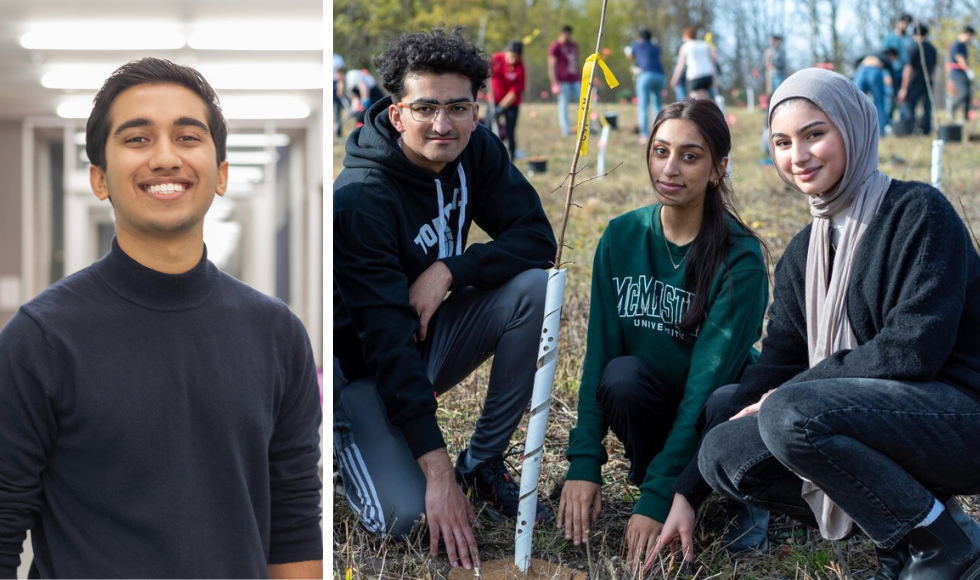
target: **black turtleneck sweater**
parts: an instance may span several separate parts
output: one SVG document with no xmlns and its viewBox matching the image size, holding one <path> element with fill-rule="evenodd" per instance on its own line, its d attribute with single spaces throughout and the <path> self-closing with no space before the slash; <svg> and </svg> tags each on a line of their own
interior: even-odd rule
<svg viewBox="0 0 980 580">
<path fill-rule="evenodd" d="M 145 268 L 126 255 L 114 241 L 108 256 L 54 285 L 22 307 L 0 334 L 0 578 L 14 578 L 26 530 L 31 530 L 35 559 L 31 577 L 173 578 L 190 577 L 268 577 L 267 564 L 322 559 L 318 431 L 321 415 L 314 357 L 304 327 L 281 301 L 263 295 L 218 270 L 205 256 L 187 274 L 169 275 Z"/>
</svg>

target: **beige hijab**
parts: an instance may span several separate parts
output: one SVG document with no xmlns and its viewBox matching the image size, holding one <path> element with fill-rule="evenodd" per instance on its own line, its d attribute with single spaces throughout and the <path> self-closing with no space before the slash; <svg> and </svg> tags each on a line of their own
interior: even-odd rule
<svg viewBox="0 0 980 580">
<path fill-rule="evenodd" d="M 791 99 L 804 98 L 822 110 L 841 133 L 845 145 L 846 165 L 842 179 L 832 190 L 819 197 L 808 197 L 813 218 L 807 258 L 805 292 L 808 355 L 811 368 L 837 351 L 854 349 L 857 345 L 847 314 L 847 292 L 860 243 L 892 180 L 878 170 L 878 127 L 876 110 L 869 99 L 847 78 L 834 72 L 817 68 L 808 68 L 795 73 L 780 85 L 773 95 L 770 110 L 770 123 L 780 104 Z M 810 481 L 804 480 L 803 497 L 813 510 L 825 539 L 841 539 L 850 532 L 853 521 Z M 832 268 L 830 264 L 830 221 L 843 222 Z M 795 187 L 776 165 L 780 176 L 790 187 Z"/>
</svg>

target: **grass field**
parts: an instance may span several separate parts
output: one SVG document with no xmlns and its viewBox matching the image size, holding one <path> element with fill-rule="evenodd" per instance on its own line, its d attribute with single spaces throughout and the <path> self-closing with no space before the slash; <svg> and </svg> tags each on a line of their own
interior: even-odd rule
<svg viewBox="0 0 980 580">
<path fill-rule="evenodd" d="M 568 230 L 563 261 L 568 270 L 559 355 L 540 488 L 554 510 L 567 464 L 563 456 L 569 429 L 575 424 L 578 382 L 585 348 L 592 255 L 602 232 L 610 218 L 654 201 L 646 169 L 643 146 L 637 141 L 635 108 L 625 104 L 601 105 L 599 111 L 618 114 L 618 129 L 610 132 L 605 162 L 606 177 L 585 182 L 596 175 L 599 132 L 593 133 L 589 157 L 581 159 Z M 863 537 L 831 543 L 784 518 L 773 518 L 769 528 L 771 551 L 764 555 L 732 557 L 718 543 L 724 518 L 722 502 L 713 498 L 700 511 L 695 537 L 698 557 L 694 567 L 680 569 L 667 559 L 646 578 L 751 579 L 865 579 L 872 575 L 876 566 L 872 545 Z M 771 165 L 763 165 L 760 141 L 764 113 L 731 106 L 728 111 L 735 142 L 730 164 L 739 213 L 769 243 L 774 260 L 778 260 L 792 236 L 811 220 L 804 196 L 785 187 Z M 585 571 L 595 580 L 631 578 L 622 561 L 622 537 L 638 489 L 624 479 L 627 469 L 618 441 L 611 435 L 606 441 L 611 460 L 604 470 L 603 511 L 588 548 L 571 546 L 553 527 L 536 527 L 533 555 Z M 429 558 L 427 537 L 410 543 L 368 537 L 341 496 L 333 495 L 333 577 L 344 579 L 348 571 L 353 579 L 446 578 L 450 568 L 444 556 Z M 572 138 L 559 138 L 554 104 L 524 104 L 518 128 L 518 147 L 529 156 L 547 156 L 547 171 L 529 176 L 557 230 L 565 195 L 563 181 L 569 174 L 574 144 Z M 943 190 L 966 221 L 976 239 L 980 232 L 980 142 L 962 142 L 944 146 Z M 453 458 L 468 441 L 481 405 L 489 368 L 485 366 L 440 399 L 439 419 Z M 895 178 L 930 181 L 932 142 L 928 137 L 885 138 L 880 145 L 881 170 Z M 476 533 L 482 559 L 513 558 L 514 523 L 500 526 L 485 521 Z M 519 473 L 518 456 L 524 443 L 522 430 L 512 440 L 512 472 Z M 334 138 L 334 172 L 342 167 L 343 143 Z M 964 498 L 969 512 L 978 515 L 977 498 Z M 519 159 L 516 164 L 527 174 L 528 161 Z M 963 133 L 980 132 L 978 124 Z"/>
</svg>

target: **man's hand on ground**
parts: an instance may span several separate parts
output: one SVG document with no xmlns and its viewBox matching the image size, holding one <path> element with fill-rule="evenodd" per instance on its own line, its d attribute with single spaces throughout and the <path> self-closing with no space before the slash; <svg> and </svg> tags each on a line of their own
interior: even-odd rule
<svg viewBox="0 0 980 580">
<path fill-rule="evenodd" d="M 415 336 L 416 342 L 422 342 L 426 338 L 428 323 L 445 298 L 448 291 L 452 284 L 452 274 L 446 265 L 440 261 L 436 261 L 421 274 L 409 288 L 409 301 L 419 314 L 419 328 Z"/>
<path fill-rule="evenodd" d="M 445 448 L 439 448 L 423 455 L 417 459 L 426 478 L 426 493 L 425 497 L 426 517 L 430 535 L 430 556 L 437 557 L 440 537 L 446 547 L 448 559 L 453 568 L 462 564 L 466 570 L 481 565 L 476 540 L 472 530 L 476 520 L 471 504 L 457 484 L 449 457 Z"/>
</svg>

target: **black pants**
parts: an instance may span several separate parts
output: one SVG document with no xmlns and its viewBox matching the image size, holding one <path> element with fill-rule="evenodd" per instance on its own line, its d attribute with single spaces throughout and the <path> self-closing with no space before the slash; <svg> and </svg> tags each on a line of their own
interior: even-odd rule
<svg viewBox="0 0 980 580">
<path fill-rule="evenodd" d="M 486 289 L 468 287 L 455 290 L 441 305 L 430 322 L 428 337 L 420 349 L 420 356 L 435 391 L 441 394 L 459 383 L 490 356 L 494 356 L 483 407 L 469 443 L 469 449 L 475 459 L 482 460 L 504 453 L 531 399 L 542 323 L 548 274 L 542 270 L 526 270 L 498 287 Z M 401 429 L 391 424 L 373 377 L 364 377 L 348 382 L 334 357 L 333 391 L 334 395 L 334 455 L 340 467 L 348 502 L 369 532 L 400 537 L 407 535 L 425 508 L 426 480 L 406 441 Z"/>
<path fill-rule="evenodd" d="M 497 109 L 496 113 L 496 119 L 498 126 L 498 134 L 507 145 L 510 155 L 511 160 L 514 160 L 516 149 L 516 131 L 519 109 L 519 105 L 513 105 L 504 109 Z"/>
<path fill-rule="evenodd" d="M 336 129 L 336 137 L 343 137 L 343 128 L 342 130 L 343 123 L 344 107 L 343 102 L 337 94 L 337 81 L 335 80 L 333 84 L 333 99 L 334 121 Z"/>
<path fill-rule="evenodd" d="M 969 120 L 969 114 L 972 100 L 971 91 L 971 81 L 964 71 L 955 70 L 950 72 L 950 80 L 955 88 L 955 97 L 951 109 L 951 121 L 954 116 L 958 108 L 962 108 L 964 122 Z"/>
<path fill-rule="evenodd" d="M 684 393 L 683 388 L 674 388 L 661 381 L 647 363 L 635 356 L 624 356 L 611 360 L 605 368 L 597 387 L 597 399 L 610 428 L 625 447 L 625 454 L 631 463 L 628 478 L 638 486 L 645 480 L 647 468 L 657 454 L 662 450 L 671 429 Z"/>
<path fill-rule="evenodd" d="M 906 96 L 901 108 L 900 115 L 902 120 L 916 119 L 915 113 L 918 103 L 922 102 L 921 130 L 924 135 L 930 135 L 932 130 L 931 123 L 932 107 L 932 103 L 927 92 L 926 83 L 923 81 L 919 83 L 911 82 L 907 91 Z"/>
<path fill-rule="evenodd" d="M 803 476 L 817 484 L 881 548 L 890 549 L 926 517 L 937 499 L 944 503 L 951 495 L 976 494 L 980 489 L 980 404 L 957 388 L 938 381 L 922 382 L 853 378 L 843 378 L 801 382 L 782 386 L 766 399 L 757 414 L 721 423 L 705 435 L 699 457 L 700 469 L 706 480 L 720 493 L 745 503 L 811 521 L 812 513 L 800 495 Z"/>
</svg>

